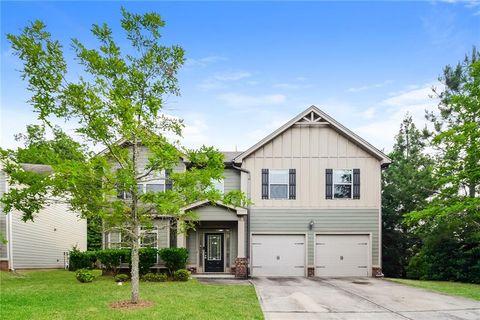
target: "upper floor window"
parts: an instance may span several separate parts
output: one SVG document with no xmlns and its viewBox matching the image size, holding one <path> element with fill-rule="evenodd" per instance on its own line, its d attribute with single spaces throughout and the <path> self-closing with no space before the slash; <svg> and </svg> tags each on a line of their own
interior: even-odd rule
<svg viewBox="0 0 480 320">
<path fill-rule="evenodd" d="M 349 169 L 343 169 L 339 170 L 333 170 L 333 194 L 334 198 L 341 199 L 346 199 L 344 198 L 350 199 L 352 198 L 353 182 L 353 170 Z"/>
<path fill-rule="evenodd" d="M 289 170 L 269 170 L 269 199 L 288 199 L 289 179 Z"/>
</svg>

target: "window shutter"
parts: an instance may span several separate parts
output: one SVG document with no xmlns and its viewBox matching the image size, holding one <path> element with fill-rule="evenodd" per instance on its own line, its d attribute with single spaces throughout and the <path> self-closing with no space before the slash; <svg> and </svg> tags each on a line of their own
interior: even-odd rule
<svg viewBox="0 0 480 320">
<path fill-rule="evenodd" d="M 360 199 L 360 169 L 353 169 L 353 199 Z"/>
<path fill-rule="evenodd" d="M 296 199 L 296 169 L 289 169 L 289 199 Z"/>
<path fill-rule="evenodd" d="M 169 170 L 168 169 L 165 173 L 165 190 L 172 190 L 172 180 L 170 178 L 171 171 Z"/>
<path fill-rule="evenodd" d="M 326 169 L 325 174 L 325 182 L 326 180 L 325 191 L 326 199 L 332 199 L 332 195 L 333 179 L 333 170 L 331 169 Z"/>
<path fill-rule="evenodd" d="M 269 199 L 269 170 L 267 169 L 262 169 L 262 199 Z"/>
</svg>

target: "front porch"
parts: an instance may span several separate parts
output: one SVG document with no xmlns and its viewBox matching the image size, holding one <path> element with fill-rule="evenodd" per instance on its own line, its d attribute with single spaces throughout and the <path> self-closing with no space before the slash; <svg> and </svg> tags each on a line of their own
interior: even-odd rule
<svg viewBox="0 0 480 320">
<path fill-rule="evenodd" d="M 195 230 L 189 230 L 187 234 L 177 234 L 177 246 L 187 248 L 189 252 L 188 268 L 197 274 L 232 274 L 238 277 L 246 277 L 246 233 L 245 224 L 247 211 L 243 208 L 236 208 L 220 203 L 201 202 L 192 205 L 184 209 L 195 211 L 198 217 Z"/>
</svg>

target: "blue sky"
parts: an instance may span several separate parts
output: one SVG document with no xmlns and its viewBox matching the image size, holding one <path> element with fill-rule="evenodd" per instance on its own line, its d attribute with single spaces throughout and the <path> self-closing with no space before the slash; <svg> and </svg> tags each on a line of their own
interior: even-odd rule
<svg viewBox="0 0 480 320">
<path fill-rule="evenodd" d="M 166 113 L 185 118 L 184 143 L 188 146 L 213 145 L 223 150 L 244 150 L 313 103 L 379 148 L 389 151 L 401 120 L 406 112 L 410 112 L 419 126 L 424 126 L 424 109 L 435 109 L 436 102 L 428 95 L 445 65 L 457 63 L 475 45 L 480 46 L 480 1 L 416 2 L 306 2 L 302 3 L 272 2 L 175 2 L 37 2 L 1 2 L 1 147 L 16 147 L 13 134 L 24 131 L 25 125 L 37 121 L 27 102 L 29 95 L 17 71 L 21 66 L 9 47 L 5 33 L 16 33 L 31 20 L 40 19 L 46 23 L 50 32 L 64 44 L 70 59 L 69 39 L 75 37 L 90 46 L 96 45 L 89 32 L 92 23 L 107 23 L 112 26 L 120 44 L 126 43 L 119 25 L 121 4 L 133 12 L 157 11 L 167 23 L 162 33 L 164 44 L 180 44 L 186 51 L 187 61 L 179 75 L 182 97 L 169 97 L 165 109 Z M 71 77 L 75 77 L 76 68 L 72 68 Z"/>
</svg>

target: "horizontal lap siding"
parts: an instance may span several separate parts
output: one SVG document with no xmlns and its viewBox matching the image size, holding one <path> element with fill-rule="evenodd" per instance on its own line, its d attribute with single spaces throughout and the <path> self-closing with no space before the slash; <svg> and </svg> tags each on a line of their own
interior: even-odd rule
<svg viewBox="0 0 480 320">
<path fill-rule="evenodd" d="M 75 246 L 82 251 L 86 250 L 87 242 L 87 231 L 86 220 L 78 218 L 77 214 L 69 211 L 67 206 L 63 204 L 55 204 L 41 210 L 33 221 L 23 222 L 21 219 L 21 213 L 17 211 L 13 212 L 12 228 L 13 232 L 13 264 L 14 268 L 62 268 L 64 265 L 64 253 L 71 250 Z"/>
<path fill-rule="evenodd" d="M 199 221 L 237 221 L 238 219 L 235 211 L 226 208 L 221 206 L 207 205 L 191 210 L 196 213 Z"/>
<path fill-rule="evenodd" d="M 379 265 L 378 256 L 379 237 L 378 230 L 379 228 L 378 219 L 379 210 L 371 209 L 278 209 L 251 209 L 250 213 L 251 223 L 251 232 L 255 233 L 266 232 L 270 233 L 275 232 L 285 233 L 298 232 L 303 234 L 308 232 L 308 263 L 310 266 L 314 264 L 314 233 L 329 232 L 339 232 L 372 233 L 372 265 Z M 310 221 L 314 222 L 313 230 L 309 232 L 309 226 Z"/>
<path fill-rule="evenodd" d="M 227 193 L 234 190 L 240 190 L 240 173 L 238 170 L 230 169 L 225 169 L 224 172 L 224 192 Z"/>
<path fill-rule="evenodd" d="M 8 254 L 7 249 L 8 244 L 4 243 L 3 239 L 7 239 L 7 217 L 3 210 L 3 204 L 0 204 L 0 260 L 4 260 L 8 258 Z M 6 191 L 6 175 L 4 171 L 0 169 L 0 199 Z"/>
</svg>

